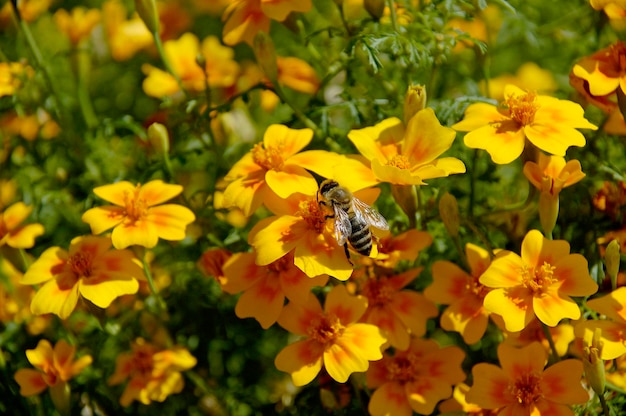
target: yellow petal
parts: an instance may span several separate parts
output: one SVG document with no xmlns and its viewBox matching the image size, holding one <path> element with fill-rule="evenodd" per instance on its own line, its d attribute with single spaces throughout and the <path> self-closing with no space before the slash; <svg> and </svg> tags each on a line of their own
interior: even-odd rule
<svg viewBox="0 0 626 416">
<path fill-rule="evenodd" d="M 40 256 L 29 268 L 23 276 L 20 282 L 22 284 L 30 285 L 39 284 L 51 279 L 60 272 L 68 257 L 68 253 L 59 247 L 50 247 L 43 252 Z"/>
<path fill-rule="evenodd" d="M 273 124 L 268 127 L 264 135 L 263 142 L 265 149 L 275 148 L 280 151 L 283 158 L 285 160 L 299 152 L 309 144 L 313 137 L 313 130 L 308 128 L 300 129 L 293 129 L 281 124 Z"/>
<path fill-rule="evenodd" d="M 349 293 L 344 285 L 337 285 L 327 294 L 324 306 L 324 309 L 327 314 L 332 314 L 338 318 L 344 326 L 356 322 L 365 312 L 367 308 L 367 299 L 362 296 L 354 296 Z"/>
<path fill-rule="evenodd" d="M 561 319 L 568 318 L 576 320 L 580 318 L 581 314 L 580 307 L 568 296 L 561 295 L 556 288 L 549 290 L 541 295 L 533 298 L 533 308 L 536 315 L 539 320 L 549 326 L 554 327 L 558 324 Z"/>
<path fill-rule="evenodd" d="M 348 133 L 348 137 L 362 155 L 371 161 L 378 160 L 383 164 L 394 155 L 399 153 L 398 149 L 399 143 L 403 140 L 405 129 L 404 125 L 400 119 L 393 117 L 384 120 L 374 126 L 361 129 L 352 130 Z"/>
<path fill-rule="evenodd" d="M 186 235 L 186 227 L 195 220 L 195 215 L 191 210 L 184 206 L 172 204 L 165 204 L 150 208 L 148 214 L 143 221 L 150 222 L 155 226 L 157 235 L 161 238 L 172 241 L 178 241 L 184 239 Z"/>
<path fill-rule="evenodd" d="M 585 404 L 589 399 L 589 393 L 583 388 L 582 381 L 583 365 L 580 360 L 572 359 L 568 359 L 556 363 L 548 368 L 543 372 L 540 384 L 542 393 L 551 401 L 561 404 L 571 405 L 576 404 Z"/>
<path fill-rule="evenodd" d="M 322 345 L 314 341 L 308 340 L 302 340 L 289 345 L 279 352 L 275 359 L 275 364 L 277 369 L 291 374 L 294 385 L 301 386 L 308 384 L 317 376 L 322 366 L 322 359 L 323 349 Z"/>
<path fill-rule="evenodd" d="M 265 179 L 269 187 L 281 198 L 286 198 L 292 194 L 298 192 L 306 194 L 315 194 L 318 188 L 315 178 L 303 168 L 299 166 L 289 165 L 285 165 L 282 171 L 270 170 L 266 172 Z"/>
<path fill-rule="evenodd" d="M 14 376 L 15 381 L 19 384 L 20 388 L 20 395 L 26 397 L 36 395 L 44 391 L 48 386 L 43 377 L 42 373 L 36 370 L 32 369 L 19 369 Z"/>
<path fill-rule="evenodd" d="M 434 112 L 431 108 L 425 108 L 414 115 L 408 123 L 402 146 L 402 154 L 406 156 L 413 165 L 425 164 L 430 163 L 443 153 L 450 148 L 456 136 L 456 132 L 452 129 L 441 125 Z"/>
<path fill-rule="evenodd" d="M 118 225 L 125 219 L 125 208 L 114 206 L 103 206 L 89 209 L 82 216 L 82 221 L 90 225 L 91 230 L 93 234 L 98 235 L 105 231 Z"/>
<path fill-rule="evenodd" d="M 154 223 L 148 221 L 140 220 L 130 223 L 124 223 L 119 225 L 114 228 L 111 237 L 113 245 L 116 249 L 123 249 L 132 245 L 139 245 L 148 248 L 154 248 L 158 242 L 158 238 L 157 229 Z"/>
<path fill-rule="evenodd" d="M 284 256 L 300 244 L 300 241 L 303 235 L 308 232 L 307 227 L 302 218 L 285 215 L 278 217 L 272 217 L 259 222 L 259 231 L 254 234 L 249 243 L 255 248 L 257 255 L 257 265 L 267 265 L 275 261 Z"/>
<path fill-rule="evenodd" d="M 179 195 L 183 190 L 183 186 L 176 184 L 169 184 L 165 183 L 161 180 L 153 180 L 141 186 L 139 192 L 139 196 L 145 199 L 146 203 L 150 206 L 161 204 Z"/>
<path fill-rule="evenodd" d="M 494 289 L 487 294 L 484 299 L 484 305 L 487 310 L 502 316 L 505 322 L 506 330 L 513 332 L 518 332 L 525 328 L 535 316 L 533 311 L 532 302 L 532 296 L 522 289 L 514 288 L 508 289 Z"/>
<path fill-rule="evenodd" d="M 489 153 L 494 163 L 501 164 L 506 164 L 510 163 L 519 157 L 524 149 L 525 139 L 524 132 L 515 121 L 507 120 L 497 125 L 487 125 L 471 131 L 465 135 L 464 140 L 465 145 L 471 148 L 484 149 Z"/>
<path fill-rule="evenodd" d="M 96 284 L 90 284 L 89 280 L 81 279 L 78 289 L 82 296 L 101 308 L 107 308 L 117 298 L 123 295 L 133 294 L 137 292 L 139 285 L 137 280 L 122 274 L 109 273 L 110 280 L 101 280 Z"/>
<path fill-rule="evenodd" d="M 96 195 L 101 198 L 115 205 L 125 207 L 127 195 L 132 195 L 136 189 L 136 185 L 133 184 L 127 181 L 121 181 L 116 183 L 97 187 L 93 190 Z"/>
<path fill-rule="evenodd" d="M 567 149 L 571 146 L 576 146 L 581 147 L 585 145 L 586 141 L 584 135 L 575 129 L 564 125 L 554 124 L 543 124 L 533 123 L 532 125 L 524 127 L 524 133 L 532 143 L 540 149 L 552 154 L 559 156 L 564 156 Z"/>
<path fill-rule="evenodd" d="M 77 305 L 79 296 L 78 285 L 60 287 L 58 278 L 50 281 L 43 285 L 36 293 L 31 302 L 31 310 L 33 314 L 38 315 L 49 313 L 53 313 L 57 315 L 62 319 L 66 319 L 70 315 Z"/>
</svg>

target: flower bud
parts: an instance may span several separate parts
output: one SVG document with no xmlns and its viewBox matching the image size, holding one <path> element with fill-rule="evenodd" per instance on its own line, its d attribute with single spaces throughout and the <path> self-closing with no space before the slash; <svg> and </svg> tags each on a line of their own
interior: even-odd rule
<svg viewBox="0 0 626 416">
<path fill-rule="evenodd" d="M 539 211 L 540 221 L 545 235 L 547 236 L 551 235 L 554 228 L 555 227 L 559 212 L 559 195 L 553 195 L 547 192 L 541 192 L 539 198 Z"/>
<path fill-rule="evenodd" d="M 609 276 L 611 280 L 611 286 L 614 291 L 617 286 L 617 276 L 619 271 L 620 263 L 620 243 L 616 240 L 612 240 L 608 245 L 606 249 L 604 259 L 605 261 L 606 271 Z"/>
<path fill-rule="evenodd" d="M 405 95 L 403 113 L 403 119 L 405 124 L 408 124 L 409 120 L 418 112 L 426 107 L 427 95 L 425 86 L 419 85 L 413 85 L 409 86 Z"/>
<path fill-rule="evenodd" d="M 364 0 L 363 3 L 364 7 L 371 16 L 375 19 L 380 19 L 384 13 L 385 5 L 385 0 Z"/>
<path fill-rule="evenodd" d="M 159 154 L 165 154 L 169 153 L 169 134 L 167 129 L 162 123 L 155 122 L 150 125 L 147 130 L 147 135 L 149 140 L 151 144 L 154 148 Z"/>
<path fill-rule="evenodd" d="M 138 14 L 144 23 L 151 33 L 159 33 L 159 16 L 155 0 L 134 0 L 135 8 Z"/>
<path fill-rule="evenodd" d="M 399 185 L 392 185 L 391 189 L 393 197 L 396 202 L 407 216 L 409 218 L 410 224 L 414 224 L 415 222 L 417 210 L 416 195 L 415 187 L 411 186 Z"/>
<path fill-rule="evenodd" d="M 601 329 L 596 327 L 590 346 L 585 339 L 585 345 L 583 348 L 583 363 L 587 380 L 589 384 L 597 395 L 603 395 L 605 388 L 605 368 L 603 360 L 601 358 L 602 348 L 603 344 L 600 340 L 601 336 Z"/>
<path fill-rule="evenodd" d="M 65 381 L 59 381 L 54 385 L 50 386 L 49 393 L 55 408 L 61 415 L 70 415 L 70 400 L 71 390 L 69 384 Z"/>
<path fill-rule="evenodd" d="M 276 54 L 273 42 L 270 36 L 264 32 L 258 32 L 255 37 L 253 46 L 254 52 L 257 62 L 271 82 L 276 83 L 278 75 L 277 61 Z"/>
<path fill-rule="evenodd" d="M 454 238 L 458 236 L 460 224 L 460 219 L 458 205 L 456 198 L 451 194 L 446 192 L 441 198 L 439 202 L 439 213 L 442 220 L 449 234 Z"/>
</svg>

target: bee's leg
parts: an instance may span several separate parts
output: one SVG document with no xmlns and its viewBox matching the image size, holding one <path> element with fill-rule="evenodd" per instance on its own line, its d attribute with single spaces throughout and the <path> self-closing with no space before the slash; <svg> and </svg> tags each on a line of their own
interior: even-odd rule
<svg viewBox="0 0 626 416">
<path fill-rule="evenodd" d="M 344 249 L 346 257 L 352 266 L 354 266 L 353 262 L 351 260 L 349 251 L 347 242 L 345 243 L 344 244 Z"/>
</svg>

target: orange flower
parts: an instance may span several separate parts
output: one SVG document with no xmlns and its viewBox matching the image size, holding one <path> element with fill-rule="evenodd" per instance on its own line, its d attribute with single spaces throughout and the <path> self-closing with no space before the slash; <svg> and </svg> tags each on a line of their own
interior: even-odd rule
<svg viewBox="0 0 626 416">
<path fill-rule="evenodd" d="M 522 242 L 521 256 L 507 250 L 500 251 L 489 267 L 480 278 L 480 283 L 493 289 L 485 296 L 484 305 L 487 310 L 502 316 L 508 331 L 515 332 L 522 330 L 536 317 L 545 324 L 554 328 L 562 318 L 578 319 L 581 315 L 580 307 L 569 296 L 588 296 L 596 292 L 598 287 L 589 274 L 587 261 L 581 254 L 569 254 L 570 246 L 565 240 L 547 240 L 538 230 L 530 230 Z"/>
<path fill-rule="evenodd" d="M 465 119 L 452 126 L 456 130 L 468 132 L 464 137 L 465 146 L 486 150 L 496 164 L 506 164 L 512 162 L 522 154 L 527 139 L 538 148 L 552 154 L 563 156 L 569 146 L 585 146 L 585 138 L 576 128 L 598 129 L 584 118 L 584 111 L 580 105 L 566 100 L 562 100 L 525 91 L 513 85 L 506 85 L 504 94 L 505 98 L 499 107 L 485 103 L 474 103 L 465 110 Z"/>
<path fill-rule="evenodd" d="M 551 353 L 551 348 L 549 342 L 546 337 L 542 324 L 538 319 L 533 319 L 521 332 L 511 332 L 504 330 L 505 341 L 504 342 L 515 347 L 524 347 L 534 342 L 538 342 L 543 346 L 547 353 Z M 573 325 L 563 323 L 553 327 L 548 328 L 554 344 L 555 350 L 559 357 L 565 356 L 568 352 L 569 347 L 575 338 Z"/>
<path fill-rule="evenodd" d="M 450 397 L 453 385 L 464 380 L 467 377 L 460 366 L 466 355 L 461 349 L 455 346 L 440 348 L 435 341 L 414 338 L 406 351 L 396 351 L 393 356 L 386 353 L 381 361 L 373 363 L 366 376 L 367 387 L 375 390 L 370 399 L 368 410 L 371 416 L 396 415 L 410 415 L 414 412 L 425 415 L 431 414 L 440 400 Z"/>
<path fill-rule="evenodd" d="M 324 286 L 329 278 L 325 275 L 310 278 L 294 265 L 293 255 L 289 254 L 265 266 L 259 266 L 255 264 L 256 255 L 252 253 L 238 253 L 231 256 L 223 266 L 224 283 L 221 288 L 226 292 L 233 294 L 244 292 L 239 298 L 235 310 L 236 315 L 240 318 L 254 317 L 265 330 L 275 323 L 283 310 L 284 302 L 286 297 L 292 302 L 299 304 L 306 303 L 309 293 L 314 286 Z"/>
<path fill-rule="evenodd" d="M 14 95 L 21 86 L 24 80 L 31 77 L 34 73 L 33 69 L 29 66 L 25 64 L 17 62 L 0 62 L 0 97 Z"/>
<path fill-rule="evenodd" d="M 8 136 L 19 136 L 29 141 L 33 141 L 38 138 L 46 140 L 56 137 L 60 131 L 60 127 L 44 109 L 40 108 L 34 113 L 21 115 L 16 112 L 6 112 L 0 119 L 0 134 L 3 133 Z"/>
<path fill-rule="evenodd" d="M 291 12 L 307 12 L 312 8 L 312 4 L 311 0 L 232 0 L 224 12 L 222 18 L 225 22 L 223 30 L 223 39 L 226 45 L 234 45 L 243 41 L 252 45 L 254 37 L 260 31 L 268 33 L 270 26 L 270 19 L 280 21 L 284 21 Z"/>
<path fill-rule="evenodd" d="M 60 9 L 55 12 L 54 17 L 55 22 L 60 31 L 67 35 L 71 43 L 75 46 L 79 44 L 81 40 L 88 38 L 88 37 L 96 25 L 100 22 L 101 16 L 100 10 L 96 9 L 87 9 L 81 6 L 79 6 L 72 9 L 71 13 L 64 9 Z"/>
<path fill-rule="evenodd" d="M 575 415 L 568 405 L 583 404 L 589 400 L 589 394 L 583 387 L 581 381 L 583 370 L 582 362 L 575 359 L 563 360 L 545 369 L 547 353 L 539 343 L 534 343 L 526 347 L 518 349 L 502 343 L 498 348 L 498 356 L 501 367 L 491 364 L 481 363 L 474 366 L 472 370 L 474 382 L 466 396 L 467 401 L 486 409 L 502 408 L 498 414 L 517 415 L 563 415 Z"/>
<path fill-rule="evenodd" d="M 13 204 L 0 213 L 0 246 L 7 245 L 14 248 L 32 248 L 35 243 L 35 238 L 43 234 L 45 230 L 41 224 L 35 223 L 36 224 L 20 225 L 29 216 L 32 211 L 32 207 L 27 205 L 22 202 L 18 202 Z"/>
<path fill-rule="evenodd" d="M 283 310 L 277 323 L 290 332 L 307 338 L 289 345 L 279 352 L 275 360 L 276 368 L 290 374 L 296 387 L 306 385 L 316 377 L 323 366 L 332 378 L 341 383 L 346 382 L 352 373 L 366 371 L 369 366 L 369 361 L 382 359 L 381 347 L 386 341 L 376 326 L 357 322 L 367 308 L 367 300 L 362 297 L 350 296 L 344 285 L 337 285 L 327 294 L 324 309 L 314 295 L 310 293 L 306 304 L 289 303 Z"/>
<path fill-rule="evenodd" d="M 483 305 L 484 298 L 490 289 L 480 283 L 479 278 L 488 267 L 491 261 L 488 251 L 469 242 L 465 248 L 467 259 L 471 272 L 469 274 L 453 263 L 446 261 L 436 261 L 432 266 L 433 283 L 424 292 L 424 296 L 430 300 L 442 305 L 449 305 L 442 313 L 440 320 L 441 326 L 444 330 L 459 332 L 462 336 L 465 343 L 474 344 L 482 338 L 486 330 L 490 313 Z"/>
<path fill-rule="evenodd" d="M 415 290 L 403 289 L 410 283 L 416 279 L 422 268 L 414 268 L 403 273 L 387 277 L 371 278 L 366 280 L 360 293 L 368 299 L 368 309 L 361 319 L 361 322 L 369 323 L 378 327 L 391 346 L 400 350 L 406 350 L 409 346 L 411 337 L 422 337 L 425 333 L 428 319 L 437 316 L 438 312 L 437 306 Z"/>
<path fill-rule="evenodd" d="M 350 131 L 348 137 L 363 156 L 371 162 L 371 169 L 378 180 L 399 185 L 420 185 L 425 184 L 424 180 L 465 172 L 465 166 L 460 160 L 451 157 L 437 158 L 444 152 L 450 148 L 456 135 L 453 130 L 440 124 L 433 110 L 429 108 L 425 108 L 414 115 L 408 122 L 406 128 L 400 119 L 390 117 L 374 126 Z"/>
<path fill-rule="evenodd" d="M 379 255 L 375 260 L 376 264 L 382 267 L 392 269 L 401 261 L 416 261 L 420 251 L 432 244 L 432 237 L 428 232 L 412 229 L 397 235 L 391 234 L 385 237 L 379 239 L 378 246 Z"/>
<path fill-rule="evenodd" d="M 185 348 L 178 346 L 168 349 L 162 349 L 139 338 L 133 343 L 131 352 L 119 354 L 116 361 L 116 368 L 114 373 L 108 380 L 108 385 L 117 385 L 130 378 L 119 401 L 122 406 L 127 407 L 135 400 L 147 405 L 154 401 L 163 402 L 169 395 L 178 393 L 184 388 L 184 380 L 180 372 L 195 367 L 197 361 Z"/>
<path fill-rule="evenodd" d="M 30 23 L 36 21 L 39 17 L 41 15 L 48 10 L 53 0 L 18 0 L 16 3 L 20 14 L 20 18 L 26 22 Z M 14 12 L 12 2 L 7 2 L 0 10 L 0 27 L 8 27 L 8 22 Z"/>
<path fill-rule="evenodd" d="M 467 384 L 461 383 L 456 385 L 451 398 L 443 401 L 438 407 L 440 412 L 444 414 L 462 414 L 470 416 L 497 416 L 498 412 L 498 409 L 490 410 L 483 409 L 472 403 L 468 403 L 466 399 L 466 395 L 470 388 Z"/>
<path fill-rule="evenodd" d="M 611 26 L 617 30 L 623 30 L 626 26 L 626 1 L 622 0 L 590 0 L 590 5 L 596 10 L 603 10 L 610 22 Z"/>
<path fill-rule="evenodd" d="M 232 255 L 231 251 L 221 248 L 213 248 L 205 251 L 197 262 L 196 264 L 199 270 L 206 276 L 215 278 L 221 286 L 225 285 L 227 283 L 227 279 L 224 274 L 223 267 L 226 262 Z"/>
<path fill-rule="evenodd" d="M 82 220 L 90 225 L 93 234 L 99 234 L 113 227 L 112 240 L 114 247 L 122 249 L 135 244 L 150 248 L 156 246 L 159 238 L 172 241 L 184 240 L 186 227 L 195 220 L 195 215 L 186 207 L 174 204 L 167 204 L 159 205 L 178 195 L 184 190 L 181 185 L 167 184 L 160 180 L 154 180 L 142 185 L 134 185 L 126 181 L 122 181 L 114 184 L 101 186 L 94 189 L 94 193 L 101 198 L 116 205 L 98 207 L 90 209 L 83 214 Z"/>
<path fill-rule="evenodd" d="M 579 338 L 591 339 L 596 328 L 601 329 L 601 341 L 603 345 L 600 357 L 604 360 L 611 360 L 623 356 L 626 352 L 626 310 L 623 305 L 626 305 L 626 287 L 620 287 L 607 295 L 587 301 L 587 306 L 605 317 L 605 319 L 587 320 L 576 325 L 575 332 Z"/>
<path fill-rule="evenodd" d="M 35 349 L 26 350 L 26 355 L 30 363 L 39 370 L 29 369 L 21 369 L 16 372 L 14 378 L 20 386 L 20 394 L 23 396 L 30 396 L 39 394 L 49 387 L 57 391 L 63 391 L 67 382 L 81 372 L 86 367 L 92 363 L 92 356 L 86 355 L 77 360 L 74 360 L 76 349 L 74 346 L 70 346 L 65 340 L 61 340 L 55 344 L 54 350 L 49 341 L 41 339 Z"/>
<path fill-rule="evenodd" d="M 230 183 L 224 192 L 224 207 L 235 206 L 243 210 L 247 217 L 257 210 L 263 201 L 267 200 L 273 193 L 284 199 L 295 192 L 310 194 L 316 193 L 318 185 L 315 179 L 303 166 L 309 166 L 308 160 L 316 155 L 316 151 L 298 153 L 309 144 L 313 137 L 313 131 L 307 128 L 303 129 L 291 129 L 283 125 L 275 124 L 269 126 L 266 131 L 262 143 L 258 143 L 234 165 L 225 178 Z M 318 158 L 320 164 L 324 162 L 323 156 Z"/>
<path fill-rule="evenodd" d="M 137 279 L 145 279 L 142 269 L 130 250 L 110 250 L 111 242 L 109 238 L 91 236 L 75 237 L 70 244 L 69 252 L 57 247 L 48 248 L 28 269 L 21 280 L 22 284 L 32 285 L 45 283 L 37 292 L 31 303 L 31 309 L 34 314 L 54 313 L 63 319 L 67 318 L 75 308 L 81 296 L 101 308 L 107 308 L 113 300 L 122 295 L 136 293 L 139 287 Z"/>
<path fill-rule="evenodd" d="M 320 81 L 314 69 L 304 60 L 294 57 L 277 57 L 278 79 L 279 83 L 283 84 L 294 90 L 308 94 L 315 94 L 319 88 Z"/>
<path fill-rule="evenodd" d="M 132 57 L 139 51 L 145 49 L 154 43 L 152 35 L 142 20 L 136 13 L 129 19 L 127 17 L 127 11 L 120 0 L 106 0 L 102 6 L 103 26 L 104 26 L 113 59 L 120 61 L 126 60 Z"/>
</svg>

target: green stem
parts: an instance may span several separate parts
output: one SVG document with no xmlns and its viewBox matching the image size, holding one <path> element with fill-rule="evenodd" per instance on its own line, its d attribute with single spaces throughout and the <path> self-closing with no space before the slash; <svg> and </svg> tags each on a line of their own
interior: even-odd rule
<svg viewBox="0 0 626 416">
<path fill-rule="evenodd" d="M 598 395 L 603 411 L 604 416 L 610 416 L 610 411 L 606 400 L 603 394 L 602 395 Z"/>
<path fill-rule="evenodd" d="M 559 361 L 559 356 L 551 333 L 548 326 L 545 323 L 541 322 L 542 329 L 545 337 L 547 340 L 550 347 L 552 360 L 555 363 Z"/>
<path fill-rule="evenodd" d="M 293 110 L 296 117 L 307 127 L 313 130 L 316 136 L 322 139 L 324 135 L 322 130 L 308 117 L 299 109 L 296 107 L 290 99 L 288 99 L 281 87 L 276 83 L 274 86 L 274 90 L 278 97 Z"/>
<path fill-rule="evenodd" d="M 75 73 L 77 80 L 77 92 L 79 104 L 83 117 L 88 128 L 94 128 L 98 123 L 97 119 L 88 90 L 88 79 L 90 67 L 88 59 L 90 57 L 78 48 L 73 49 L 73 54 L 75 61 Z"/>
<path fill-rule="evenodd" d="M 142 257 L 142 261 L 144 272 L 146 276 L 151 293 L 155 297 L 158 309 L 162 312 L 165 311 L 165 304 L 159 293 L 156 288 L 154 281 L 147 259 L 147 252 L 144 248 L 144 252 Z"/>
<path fill-rule="evenodd" d="M 398 33 L 398 28 L 397 17 L 395 8 L 394 4 L 394 0 L 387 0 L 387 4 L 389 8 L 390 12 L 391 25 L 394 31 Z"/>
</svg>

